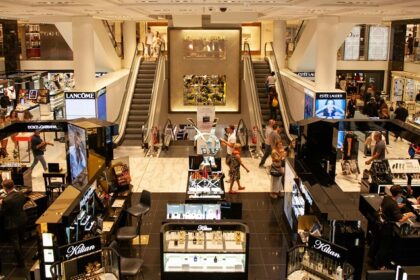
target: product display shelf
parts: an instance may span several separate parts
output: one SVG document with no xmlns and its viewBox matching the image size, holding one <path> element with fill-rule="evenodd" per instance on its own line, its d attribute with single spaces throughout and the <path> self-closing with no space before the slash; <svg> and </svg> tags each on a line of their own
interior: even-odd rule
<svg viewBox="0 0 420 280">
<path fill-rule="evenodd" d="M 206 222 L 205 224 L 195 221 L 189 222 L 170 222 L 163 225 L 161 229 L 162 261 L 162 279 L 246 279 L 248 270 L 249 232 L 247 226 L 241 223 L 235 222 Z"/>
<path fill-rule="evenodd" d="M 50 110 L 53 111 L 57 108 L 64 107 L 64 91 L 60 90 L 58 91 L 51 91 L 49 95 L 50 95 Z"/>
</svg>

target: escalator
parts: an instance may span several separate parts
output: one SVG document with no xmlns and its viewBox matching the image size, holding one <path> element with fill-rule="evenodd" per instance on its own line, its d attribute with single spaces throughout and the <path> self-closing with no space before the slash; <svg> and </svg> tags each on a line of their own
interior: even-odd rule
<svg viewBox="0 0 420 280">
<path fill-rule="evenodd" d="M 136 82 L 129 112 L 125 132 L 123 145 L 141 145 L 142 134 L 143 132 L 142 128 L 148 119 L 151 98 L 156 68 L 156 61 L 143 61 L 139 66 Z"/>
<path fill-rule="evenodd" d="M 253 65 L 255 80 L 257 88 L 259 102 L 261 109 L 262 118 L 264 125 L 269 120 L 270 114 L 270 110 L 269 105 L 267 101 L 267 92 L 265 84 L 266 79 L 270 72 L 270 68 L 268 63 L 265 61 L 253 61 Z"/>
</svg>

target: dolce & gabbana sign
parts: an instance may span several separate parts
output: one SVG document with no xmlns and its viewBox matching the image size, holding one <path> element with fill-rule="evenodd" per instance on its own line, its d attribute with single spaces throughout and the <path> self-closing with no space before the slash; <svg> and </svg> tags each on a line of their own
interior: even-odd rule
<svg viewBox="0 0 420 280">
<path fill-rule="evenodd" d="M 330 258 L 342 263 L 346 260 L 347 254 L 347 249 L 345 248 L 329 242 L 323 239 L 309 235 L 308 247 L 320 253 L 329 257 Z"/>
<path fill-rule="evenodd" d="M 95 99 L 95 92 L 65 92 L 65 99 Z"/>
<path fill-rule="evenodd" d="M 100 237 L 96 237 L 94 238 L 85 240 L 67 245 L 63 246 L 59 248 L 60 253 L 60 257 L 66 260 L 70 260 L 96 251 L 101 250 L 101 242 Z"/>
</svg>

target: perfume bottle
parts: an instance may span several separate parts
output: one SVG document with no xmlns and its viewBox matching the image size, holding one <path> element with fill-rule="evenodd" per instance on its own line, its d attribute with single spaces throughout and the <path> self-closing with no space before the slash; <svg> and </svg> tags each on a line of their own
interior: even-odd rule
<svg viewBox="0 0 420 280">
<path fill-rule="evenodd" d="M 335 276 L 335 280 L 342 280 L 343 278 L 343 271 L 340 265 L 338 265 L 336 269 Z"/>
<path fill-rule="evenodd" d="M 214 263 L 217 263 L 218 260 L 216 255 L 214 258 Z"/>
<path fill-rule="evenodd" d="M 198 259 L 197 256 L 194 256 L 194 262 L 197 262 Z"/>
</svg>

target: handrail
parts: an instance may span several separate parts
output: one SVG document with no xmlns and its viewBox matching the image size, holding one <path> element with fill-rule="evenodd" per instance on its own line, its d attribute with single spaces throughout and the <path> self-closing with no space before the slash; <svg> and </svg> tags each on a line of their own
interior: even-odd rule
<svg viewBox="0 0 420 280">
<path fill-rule="evenodd" d="M 108 32 L 107 31 L 109 38 L 110 38 L 114 48 L 116 51 L 119 57 L 124 57 L 124 53 L 123 48 L 120 47 L 122 46 L 119 46 L 117 41 L 116 40 L 115 36 L 109 23 L 108 20 L 102 20 L 102 21 L 106 28 Z"/>
<path fill-rule="evenodd" d="M 130 71 L 127 80 L 122 102 L 120 106 L 119 114 L 114 122 L 119 124 L 119 133 L 114 139 L 114 143 L 118 145 L 124 136 L 125 130 L 128 114 L 129 106 L 126 104 L 129 98 L 131 105 L 131 100 L 133 95 L 135 83 L 133 85 L 132 79 L 137 76 L 138 69 L 142 59 L 142 56 L 139 56 L 137 48 L 136 47 L 131 64 Z M 137 63 L 136 63 L 138 59 L 140 61 Z"/>
<path fill-rule="evenodd" d="M 156 64 L 157 64 L 155 72 L 155 77 L 152 89 L 151 99 L 149 108 L 148 117 L 144 125 L 147 130 L 152 127 L 155 126 L 155 112 L 157 105 L 157 96 L 159 89 L 159 84 L 161 81 L 161 76 L 160 74 L 165 63 L 166 59 L 166 58 L 160 51 L 156 60 Z M 144 142 L 149 142 L 149 133 L 147 133 Z"/>
<path fill-rule="evenodd" d="M 304 26 L 306 23 L 305 19 L 304 21 L 303 19 L 298 29 L 296 36 L 295 36 L 293 41 L 294 47 L 295 48 L 298 42 L 299 41 L 304 29 Z"/>
<path fill-rule="evenodd" d="M 290 123 L 294 123 L 295 121 L 291 115 L 289 106 L 286 105 L 287 97 L 284 89 L 283 84 L 281 81 L 281 75 L 279 70 L 277 61 L 274 48 L 273 49 L 273 45 L 272 41 L 267 43 L 270 44 L 273 51 L 272 53 L 273 61 L 270 56 L 265 58 L 268 60 L 270 66 L 270 70 L 275 72 L 277 76 L 276 82 L 276 86 L 279 103 L 280 111 L 282 118 L 284 130 L 290 142 L 293 138 L 289 132 L 289 127 Z"/>
</svg>

